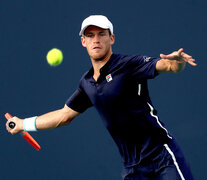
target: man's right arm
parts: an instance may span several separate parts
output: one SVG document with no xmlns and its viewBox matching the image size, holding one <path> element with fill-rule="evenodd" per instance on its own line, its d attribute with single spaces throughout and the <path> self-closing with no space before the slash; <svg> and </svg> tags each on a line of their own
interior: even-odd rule
<svg viewBox="0 0 207 180">
<path fill-rule="evenodd" d="M 37 117 L 36 122 L 36 126 L 37 130 L 43 130 L 52 129 L 69 124 L 70 124 L 73 119 L 80 114 L 80 113 L 73 110 L 69 107 L 66 104 L 63 108 L 58 110 L 47 113 Z M 7 121 L 6 126 L 7 130 L 12 134 L 14 134 L 18 133 L 23 130 L 23 119 L 20 119 L 16 117 L 13 117 L 13 118 Z M 14 129 L 10 129 L 8 125 L 10 121 L 13 121 L 16 125 Z"/>
</svg>

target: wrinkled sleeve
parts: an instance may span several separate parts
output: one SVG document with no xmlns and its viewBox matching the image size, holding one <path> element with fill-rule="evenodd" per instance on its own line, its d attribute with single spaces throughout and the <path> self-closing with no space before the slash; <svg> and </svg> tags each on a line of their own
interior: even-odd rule
<svg viewBox="0 0 207 180">
<path fill-rule="evenodd" d="M 80 113 L 82 113 L 87 109 L 92 106 L 92 104 L 90 100 L 87 95 L 83 89 L 79 87 L 66 102 L 66 105 L 72 109 Z"/>
<path fill-rule="evenodd" d="M 156 69 L 156 63 L 161 59 L 159 58 L 150 57 L 146 56 L 138 55 L 131 58 L 131 60 L 129 62 L 129 70 L 133 79 L 139 80 L 144 79 L 151 79 L 157 76 L 158 74 L 157 70 Z"/>
</svg>

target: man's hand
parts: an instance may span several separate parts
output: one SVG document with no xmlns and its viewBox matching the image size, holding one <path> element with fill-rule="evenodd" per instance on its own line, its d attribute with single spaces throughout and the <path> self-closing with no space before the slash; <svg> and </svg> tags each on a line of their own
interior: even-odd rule
<svg viewBox="0 0 207 180">
<path fill-rule="evenodd" d="M 12 134 L 16 134 L 22 131 L 23 131 L 23 120 L 16 117 L 12 117 L 14 118 L 9 119 L 6 124 L 6 128 L 8 132 Z M 15 124 L 15 126 L 12 130 L 9 126 L 9 123 L 12 122 L 16 123 Z"/>
<path fill-rule="evenodd" d="M 179 49 L 179 50 L 167 55 L 161 54 L 160 55 L 161 59 L 157 62 L 156 67 L 156 71 L 157 69 L 158 73 L 163 73 L 172 72 L 176 73 L 180 72 L 185 68 L 186 62 L 193 66 L 196 66 L 195 59 L 191 58 L 193 57 L 183 52 L 183 48 Z"/>
<path fill-rule="evenodd" d="M 160 55 L 160 56 L 162 59 L 175 60 L 179 63 L 187 62 L 188 63 L 193 66 L 195 66 L 198 64 L 194 63 L 195 61 L 195 59 L 191 58 L 193 57 L 183 52 L 183 48 L 180 48 L 179 50 L 167 55 L 161 54 Z"/>
</svg>

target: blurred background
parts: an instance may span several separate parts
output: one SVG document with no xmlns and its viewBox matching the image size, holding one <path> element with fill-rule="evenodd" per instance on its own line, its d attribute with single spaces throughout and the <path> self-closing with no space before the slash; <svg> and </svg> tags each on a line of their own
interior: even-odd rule
<svg viewBox="0 0 207 180">
<path fill-rule="evenodd" d="M 38 0 L 34 1 L 28 0 L 0 0 L 0 7 L 0 119 L 0 140 L 1 144 L 0 153 L 0 179 L 5 180 L 21 179 L 36 180 L 84 180 L 119 180 L 121 171 L 121 160 L 118 150 L 94 108 L 91 108 L 81 115 L 69 126 L 47 131 L 34 132 L 30 134 L 38 141 L 42 148 L 38 153 L 23 139 L 18 135 L 11 135 L 6 132 L 4 113 L 9 112 L 13 115 L 24 118 L 42 114 L 63 107 L 66 101 L 77 87 L 79 80 L 83 73 L 91 67 L 91 63 L 86 51 L 81 45 L 78 34 L 83 19 L 92 14 L 104 14 L 113 22 L 116 41 L 113 47 L 113 53 L 132 54 L 140 54 L 157 57 L 161 53 L 168 54 L 183 47 L 185 52 L 191 55 L 197 60 L 198 66 L 194 67 L 187 65 L 186 70 L 178 74 L 164 74 L 149 82 L 151 97 L 161 119 L 176 138 L 190 163 L 195 179 L 207 179 L 206 170 L 207 134 L 206 127 L 207 123 L 206 118 L 206 68 L 207 64 L 206 55 L 207 2 L 203 0 L 176 0 L 172 1 L 160 0 L 137 0 L 123 1 L 113 0 L 97 1 L 93 0 L 81 1 L 57 0 Z M 49 66 L 46 61 L 46 53 L 54 47 L 62 50 L 64 54 L 63 64 L 55 68 Z"/>
</svg>

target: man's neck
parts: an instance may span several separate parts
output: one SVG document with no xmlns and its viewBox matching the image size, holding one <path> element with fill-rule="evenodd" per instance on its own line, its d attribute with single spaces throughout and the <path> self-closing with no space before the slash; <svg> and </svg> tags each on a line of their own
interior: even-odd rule
<svg viewBox="0 0 207 180">
<path fill-rule="evenodd" d="M 108 54 L 104 59 L 100 60 L 95 60 L 91 59 L 92 64 L 94 71 L 93 78 L 97 81 L 98 78 L 100 74 L 100 70 L 109 60 L 112 54 L 112 52 Z"/>
</svg>

